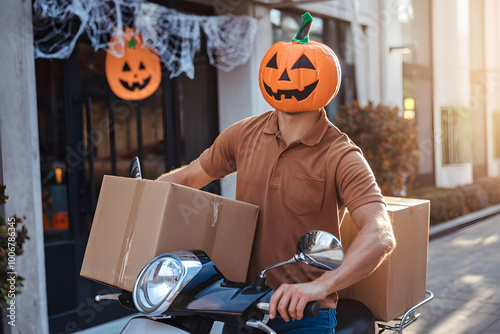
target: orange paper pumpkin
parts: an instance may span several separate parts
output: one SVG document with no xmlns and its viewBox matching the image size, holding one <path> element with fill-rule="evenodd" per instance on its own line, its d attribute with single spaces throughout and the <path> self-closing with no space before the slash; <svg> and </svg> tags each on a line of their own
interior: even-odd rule
<svg viewBox="0 0 500 334">
<path fill-rule="evenodd" d="M 52 222 L 52 226 L 54 230 L 66 230 L 69 228 L 68 213 L 66 212 L 55 212 L 53 215 Z"/>
<path fill-rule="evenodd" d="M 144 46 L 142 34 L 138 34 L 132 29 L 127 27 L 120 37 L 113 36 L 110 41 L 110 46 L 106 55 L 105 64 L 105 70 L 108 83 L 114 94 L 119 97 L 126 100 L 138 100 L 146 98 L 153 94 L 158 88 L 161 81 L 161 67 L 159 55 L 148 47 Z M 123 38 L 124 45 L 116 42 L 116 38 Z M 124 54 L 121 58 L 114 56 Z"/>
<path fill-rule="evenodd" d="M 304 22 L 299 32 L 292 42 L 278 42 L 269 49 L 265 55 L 260 66 L 259 75 L 259 83 L 262 94 L 268 103 L 278 110 L 291 113 L 296 112 L 316 110 L 325 106 L 331 101 L 338 92 L 341 80 L 341 71 L 339 62 L 334 52 L 327 45 L 309 40 L 308 36 L 312 18 L 309 13 L 302 15 Z"/>
</svg>

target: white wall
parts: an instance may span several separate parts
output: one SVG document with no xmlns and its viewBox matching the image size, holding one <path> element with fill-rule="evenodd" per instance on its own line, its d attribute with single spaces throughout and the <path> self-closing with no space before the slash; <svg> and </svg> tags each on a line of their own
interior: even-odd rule
<svg viewBox="0 0 500 334">
<path fill-rule="evenodd" d="M 378 25 L 377 20 L 378 7 L 376 2 L 372 2 L 353 0 L 351 8 L 353 15 L 351 23 L 351 30 L 353 41 L 353 49 L 355 65 L 355 74 L 357 93 L 357 98 L 361 105 L 367 105 L 369 101 L 380 100 L 380 90 L 378 86 L 379 80 L 376 80 L 379 76 L 377 63 L 379 62 L 379 50 L 377 41 L 380 36 L 380 29 L 375 29 Z"/>
<path fill-rule="evenodd" d="M 489 176 L 500 176 L 500 159 L 494 159 L 494 131 L 500 131 L 500 129 L 494 129 L 494 125 L 492 121 L 492 116 L 493 112 L 500 112 L 500 23 L 498 19 L 500 16 L 500 3 L 496 0 L 486 0 L 484 13 L 485 19 L 485 56 L 486 82 L 486 87 L 485 91 L 486 97 L 487 123 L 488 127 L 487 132 L 487 163 Z M 500 143 L 495 144 L 500 145 Z"/>
<path fill-rule="evenodd" d="M 403 88 L 402 55 L 401 50 L 397 50 L 389 51 L 390 47 L 400 47 L 402 44 L 401 27 L 398 18 L 398 0 L 384 0 L 383 7 L 380 12 L 379 24 L 383 30 L 380 43 L 381 47 L 380 54 L 383 60 L 381 74 L 383 79 L 382 84 L 382 103 L 389 106 L 398 106 L 402 111 L 403 97 Z"/>
<path fill-rule="evenodd" d="M 245 14 L 255 16 L 258 20 L 258 30 L 255 38 L 252 55 L 247 63 L 239 66 L 229 72 L 218 71 L 218 94 L 219 116 L 219 126 L 221 132 L 234 123 L 245 118 L 263 113 L 272 109 L 263 98 L 258 83 L 258 75 L 261 60 L 272 44 L 272 30 L 269 15 L 269 10 L 265 7 L 257 5 L 246 7 L 243 5 L 238 8 L 238 12 L 233 14 Z M 236 174 L 227 177 L 221 181 L 221 194 L 226 197 L 234 198 L 236 191 Z"/>
<path fill-rule="evenodd" d="M 352 0 L 334 0 L 332 1 L 325 1 L 292 6 L 288 5 L 287 7 L 294 7 L 298 9 L 303 12 L 309 11 L 313 16 L 318 15 L 330 17 L 334 17 L 346 21 L 351 22 L 353 19 Z"/>
<path fill-rule="evenodd" d="M 433 41 L 432 46 L 434 77 L 434 121 L 436 186 L 452 187 L 462 184 L 473 183 L 472 163 L 468 163 L 442 166 L 442 145 L 440 108 L 444 106 L 457 106 L 470 107 L 471 100 L 469 42 L 469 0 L 441 0 L 432 2 L 433 30 Z M 463 115 L 460 121 L 467 122 L 472 121 Z"/>
<path fill-rule="evenodd" d="M 16 307 L 15 314 L 16 318 L 15 327 L 6 326 L 13 333 L 48 333 L 48 321 L 46 297 L 44 249 L 40 176 L 40 164 L 36 99 L 34 58 L 31 14 L 32 10 L 32 1 L 3 1 L 2 12 L 9 15 L 3 15 L 0 24 L 2 30 L 0 45 L 0 70 L 2 77 L 0 84 L 0 137 L 2 169 L 0 172 L 7 187 L 6 192 L 10 197 L 5 206 L 5 217 L 26 216 L 26 225 L 30 238 L 23 247 L 25 253 L 15 259 L 15 271 L 20 275 L 25 277 L 23 292 L 14 298 Z M 4 324 L 8 321 L 4 318 Z"/>
</svg>

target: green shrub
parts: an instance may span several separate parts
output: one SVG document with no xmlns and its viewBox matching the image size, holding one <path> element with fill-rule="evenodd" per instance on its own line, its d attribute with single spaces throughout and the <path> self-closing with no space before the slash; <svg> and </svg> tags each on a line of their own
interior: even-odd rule
<svg viewBox="0 0 500 334">
<path fill-rule="evenodd" d="M 460 191 L 464 194 L 465 199 L 465 203 L 469 211 L 471 212 L 483 209 L 489 206 L 488 195 L 487 191 L 484 188 L 477 184 L 469 184 L 461 186 L 455 188 Z"/>
<path fill-rule="evenodd" d="M 371 103 L 363 107 L 355 100 L 352 104 L 347 103 L 340 108 L 335 122 L 339 129 L 347 134 L 362 150 L 365 157 L 372 169 L 379 185 L 384 195 L 399 195 L 405 187 L 403 176 L 413 172 L 419 156 L 417 148 L 416 133 L 414 121 L 402 118 L 397 107 L 393 108 L 379 105 L 375 106 Z M 413 179 L 409 178 L 407 183 Z"/>
<path fill-rule="evenodd" d="M 469 212 L 465 203 L 466 201 L 464 193 L 458 189 L 454 189 L 434 187 L 427 187 L 425 188 L 421 188 L 413 191 L 409 196 L 410 197 L 425 199 L 430 200 L 430 224 L 435 225 L 463 215 Z"/>
<path fill-rule="evenodd" d="M 484 177 L 479 179 L 474 183 L 480 185 L 487 193 L 488 197 L 488 201 L 490 205 L 500 204 L 500 177 Z"/>
</svg>

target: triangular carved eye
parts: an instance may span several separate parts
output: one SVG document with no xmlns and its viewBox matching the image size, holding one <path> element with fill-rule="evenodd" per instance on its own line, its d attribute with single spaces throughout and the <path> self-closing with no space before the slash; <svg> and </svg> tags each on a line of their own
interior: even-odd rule
<svg viewBox="0 0 500 334">
<path fill-rule="evenodd" d="M 293 71 L 293 69 L 302 68 L 311 69 L 315 70 L 315 68 L 309 59 L 304 55 L 302 55 L 291 68 Z"/>
<path fill-rule="evenodd" d="M 277 52 L 269 61 L 266 66 L 267 67 L 271 68 L 278 69 L 277 62 Z"/>
<path fill-rule="evenodd" d="M 285 68 L 285 70 L 281 76 L 278 80 L 279 81 L 291 81 L 286 70 Z"/>
<path fill-rule="evenodd" d="M 130 68 L 127 62 L 125 62 L 123 69 L 123 71 L 130 71 Z"/>
<path fill-rule="evenodd" d="M 145 69 L 145 67 L 143 63 L 141 61 L 139 69 L 141 70 Z"/>
</svg>

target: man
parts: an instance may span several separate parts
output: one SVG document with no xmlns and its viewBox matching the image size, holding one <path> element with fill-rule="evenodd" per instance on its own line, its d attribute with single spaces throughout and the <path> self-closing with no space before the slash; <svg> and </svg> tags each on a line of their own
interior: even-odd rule
<svg viewBox="0 0 500 334">
<path fill-rule="evenodd" d="M 237 171 L 237 184 L 236 199 L 259 205 L 260 211 L 247 281 L 252 283 L 263 268 L 287 260 L 293 255 L 296 244 L 302 234 L 311 230 L 325 230 L 339 237 L 339 227 L 343 217 L 344 209 L 348 209 L 359 232 L 346 253 L 343 264 L 337 270 L 325 272 L 303 264 L 288 265 L 268 271 L 267 284 L 275 290 L 270 302 L 270 316 L 272 320 L 278 311 L 282 317 L 270 321 L 269 325 L 279 333 L 299 329 L 293 333 L 333 333 L 336 322 L 335 310 L 338 298 L 337 291 L 344 289 L 370 274 L 395 247 L 395 242 L 383 199 L 372 172 L 357 147 L 327 119 L 323 107 L 337 94 L 340 79 L 331 88 L 327 101 L 309 102 L 302 107 L 299 100 L 291 109 L 283 106 L 280 94 L 292 94 L 301 89 L 281 89 L 271 92 L 262 84 L 271 81 L 290 81 L 281 84 L 293 84 L 293 75 L 284 72 L 296 67 L 294 56 L 281 54 L 273 46 L 262 62 L 259 79 L 264 97 L 276 110 L 240 121 L 222 132 L 211 147 L 192 163 L 159 177 L 158 181 L 169 181 L 197 188 Z M 322 309 L 316 320 L 302 319 L 305 305 L 311 301 L 319 301 Z M 339 73 L 338 61 L 332 51 L 321 44 L 331 67 L 324 69 L 330 76 Z M 265 75 L 266 66 L 278 69 L 283 65 L 283 73 Z M 311 70 L 321 65 L 314 61 L 319 56 L 312 56 L 307 68 Z M 299 51 L 300 57 L 307 54 Z"/>
</svg>

